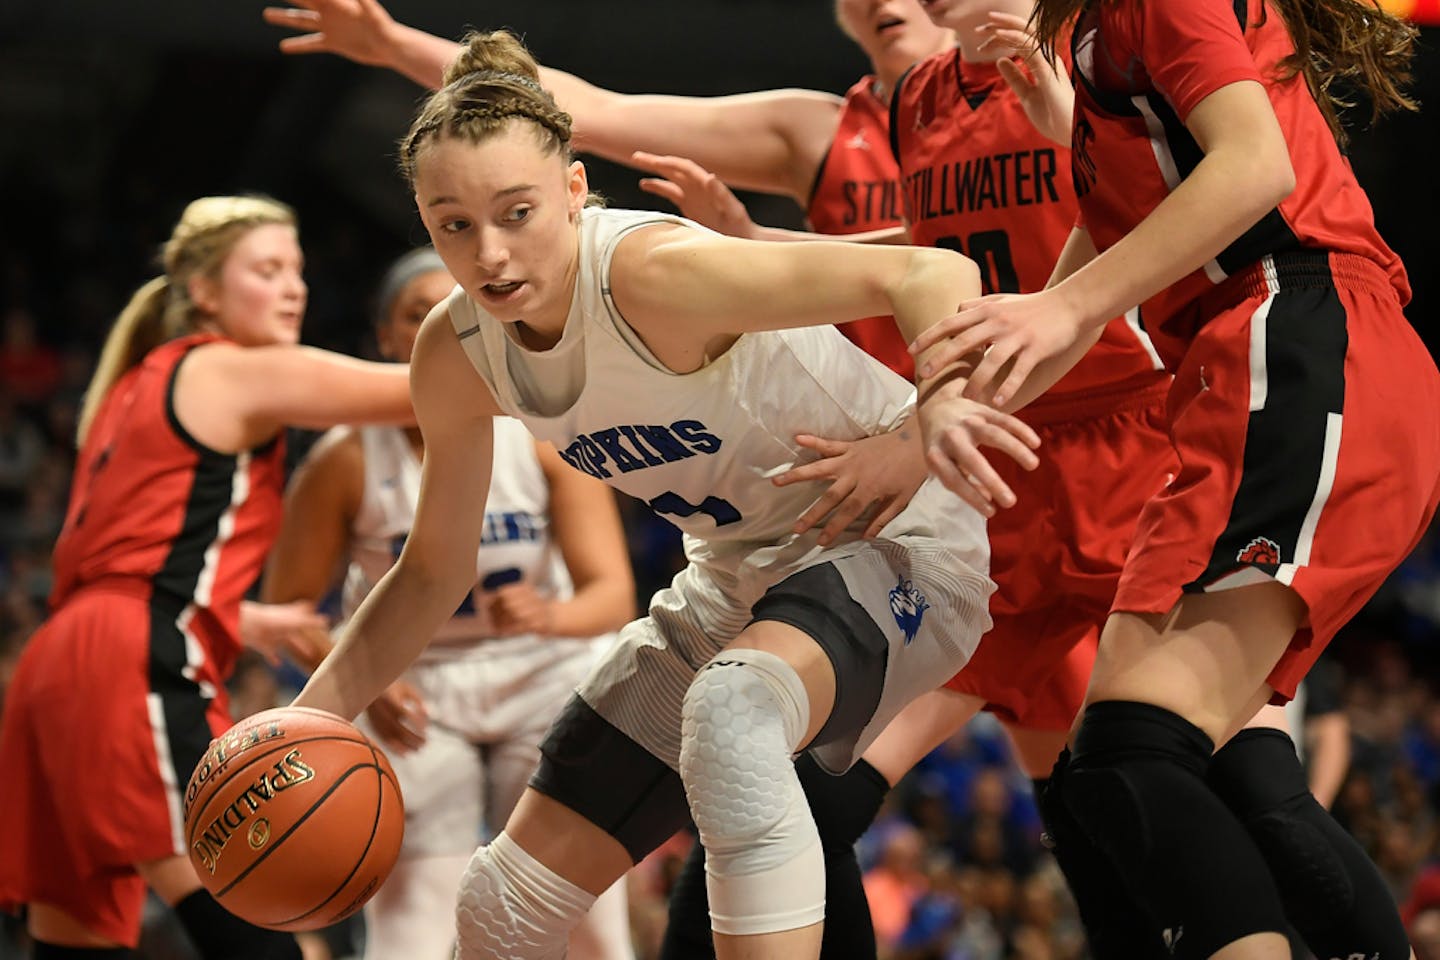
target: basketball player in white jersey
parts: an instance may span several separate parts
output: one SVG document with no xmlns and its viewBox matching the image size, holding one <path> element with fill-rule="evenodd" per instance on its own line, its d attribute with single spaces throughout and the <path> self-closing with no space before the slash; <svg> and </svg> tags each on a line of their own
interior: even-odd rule
<svg viewBox="0 0 1440 960">
<path fill-rule="evenodd" d="M 473 588 L 402 681 L 395 682 L 368 710 L 361 727 L 384 743 L 401 784 L 406 806 L 406 833 L 400 860 L 380 891 L 365 907 L 367 960 L 443 960 L 453 953 L 455 892 L 485 823 L 498 832 L 516 804 L 539 759 L 539 745 L 546 729 L 613 636 L 612 632 L 633 616 L 633 581 L 613 495 L 602 483 L 568 467 L 549 445 L 540 444 L 512 417 L 494 421 L 495 453 Z M 268 563 L 265 596 L 319 601 L 338 567 L 344 564 L 343 614 L 347 619 L 396 559 L 414 522 L 423 450 L 418 430 L 395 427 L 341 427 L 329 432 L 313 449 L 290 485 L 281 533 Z M 434 249 L 424 248 L 401 257 L 385 275 L 378 291 L 375 331 L 382 355 L 408 363 L 422 319 L 455 285 Z M 633 960 L 623 882 L 614 884 L 572 933 L 569 956 L 575 960 Z"/>
<path fill-rule="evenodd" d="M 912 338 L 980 291 L 975 265 L 952 251 L 835 243 L 776 245 L 720 237 L 675 216 L 588 208 L 585 170 L 569 153 L 570 120 L 539 85 L 537 66 L 513 35 L 473 36 L 402 142 L 401 157 L 426 228 L 459 287 L 422 325 L 412 364 L 412 391 L 426 447 L 420 502 L 409 539 L 397 563 L 365 600 L 295 703 L 353 717 L 409 665 L 471 587 L 498 412 L 516 416 L 576 467 L 648 503 L 686 532 L 688 565 L 588 676 L 545 739 L 540 767 L 502 832 L 473 856 L 459 894 L 459 956 L 465 959 L 562 957 L 568 931 L 600 893 L 684 821 L 687 804 L 707 851 L 712 922 L 719 958 L 816 957 L 824 899 L 821 848 L 791 760 L 803 748 L 833 772 L 844 770 L 904 703 L 959 670 L 989 624 L 984 517 L 1014 501 L 980 449 L 987 445 L 1033 468 L 1036 435 L 1015 417 L 959 397 L 948 401 L 949 426 L 927 440 L 962 503 L 932 481 L 871 541 L 855 523 L 829 547 L 791 529 L 825 483 L 771 484 L 770 479 L 811 456 L 793 437 L 801 430 L 849 440 L 893 429 L 921 447 L 907 420 L 913 392 L 907 383 L 849 344 L 830 324 L 888 312 Z M 964 374 L 953 365 L 919 387 L 927 407 L 937 385 Z"/>
</svg>

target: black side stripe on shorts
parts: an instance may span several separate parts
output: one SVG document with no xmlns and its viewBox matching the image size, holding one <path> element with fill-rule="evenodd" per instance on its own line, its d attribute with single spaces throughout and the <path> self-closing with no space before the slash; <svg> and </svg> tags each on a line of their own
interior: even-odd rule
<svg viewBox="0 0 1440 960">
<path fill-rule="evenodd" d="M 189 653 L 180 622 L 187 609 L 166 599 L 162 601 L 152 600 L 150 607 L 149 693 L 147 707 L 162 777 L 164 782 L 177 854 L 185 851 L 183 835 L 183 792 L 191 774 L 203 755 L 212 736 L 205 714 L 215 696 L 188 675 Z"/>
<path fill-rule="evenodd" d="M 1252 567 L 1288 584 L 1298 568 L 1309 563 L 1316 527 L 1333 484 L 1340 441 L 1345 393 L 1344 366 L 1348 343 L 1345 311 L 1331 282 L 1314 274 L 1288 282 L 1283 269 L 1277 277 L 1271 259 L 1265 258 L 1272 295 L 1257 310 L 1252 323 L 1251 357 L 1252 389 L 1242 475 L 1226 527 L 1217 540 L 1203 576 L 1185 586 L 1187 593 L 1236 585 L 1255 577 L 1244 568 Z"/>
</svg>

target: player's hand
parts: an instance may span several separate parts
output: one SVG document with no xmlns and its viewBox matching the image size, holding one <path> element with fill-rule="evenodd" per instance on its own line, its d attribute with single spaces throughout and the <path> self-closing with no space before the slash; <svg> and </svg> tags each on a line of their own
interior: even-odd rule
<svg viewBox="0 0 1440 960">
<path fill-rule="evenodd" d="M 888 433 L 852 441 L 832 440 L 804 434 L 796 435 L 797 443 L 822 455 L 820 459 L 791 469 L 771 480 L 777 487 L 805 481 L 829 481 L 830 485 L 820 498 L 800 516 L 792 529 L 797 535 L 825 522 L 818 543 L 826 547 L 861 516 L 870 518 L 862 536 L 872 538 L 907 506 L 927 475 L 918 426 L 909 420 Z"/>
<path fill-rule="evenodd" d="M 1030 31 L 1026 17 L 994 11 L 988 13 L 988 21 L 976 29 L 984 38 L 978 50 L 1002 54 L 995 64 L 1000 74 L 1017 96 L 1029 119 L 1040 133 L 1060 145 L 1069 147 L 1072 139 L 1074 92 L 1063 62 L 1057 57 L 1053 64 L 1047 61 Z"/>
<path fill-rule="evenodd" d="M 425 742 L 428 723 L 428 713 L 419 691 L 404 679 L 393 682 L 366 710 L 366 716 L 375 732 L 384 745 L 401 754 L 419 749 Z"/>
<path fill-rule="evenodd" d="M 962 391 L 965 398 L 984 401 L 1002 409 L 1014 396 L 1037 365 L 1072 348 L 1084 331 L 1083 318 L 1067 304 L 1057 287 L 1033 294 L 995 294 L 961 303 L 959 312 L 930 326 L 912 343 L 911 352 L 918 355 L 937 344 L 941 344 L 920 363 L 920 377 L 930 377 L 961 358 L 984 352 Z"/>
<path fill-rule="evenodd" d="M 988 518 L 999 509 L 1015 505 L 1016 496 L 994 469 L 980 448 L 988 447 L 1001 451 L 1029 471 L 1039 465 L 1035 451 L 1041 439 L 1027 424 L 988 405 L 971 400 L 962 395 L 963 381 L 956 380 L 934 389 L 919 406 L 918 416 L 923 433 L 927 466 L 946 487 Z"/>
<path fill-rule="evenodd" d="M 281 654 L 287 655 L 300 666 L 310 669 L 327 655 L 331 647 L 328 619 L 315 610 L 312 602 L 298 601 L 281 604 L 271 604 L 246 601 L 241 605 L 240 636 L 243 644 L 261 653 L 272 665 L 279 664 Z"/>
<path fill-rule="evenodd" d="M 293 6 L 264 8 L 263 17 L 267 23 L 296 31 L 302 35 L 283 38 L 278 46 L 286 54 L 332 53 L 362 64 L 374 66 L 390 66 L 393 48 L 389 38 L 397 23 L 376 0 L 290 0 Z"/>
<path fill-rule="evenodd" d="M 511 636 L 529 634 L 550 635 L 554 621 L 553 602 L 536 591 L 532 584 L 522 581 L 501 586 L 489 594 L 489 613 L 495 632 L 500 636 Z"/>
<path fill-rule="evenodd" d="M 633 165 L 657 174 L 657 177 L 643 178 L 638 182 L 642 190 L 667 199 L 677 207 L 684 216 L 723 234 L 744 238 L 753 238 L 756 227 L 744 205 L 718 177 L 693 161 L 682 157 L 656 155 L 637 150 L 631 157 Z"/>
</svg>

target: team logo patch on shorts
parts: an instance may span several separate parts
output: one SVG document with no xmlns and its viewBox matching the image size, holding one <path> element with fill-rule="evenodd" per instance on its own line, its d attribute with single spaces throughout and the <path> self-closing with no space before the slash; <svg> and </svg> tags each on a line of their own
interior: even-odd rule
<svg viewBox="0 0 1440 960">
<path fill-rule="evenodd" d="M 924 613 L 930 606 L 922 594 L 914 587 L 913 583 L 902 576 L 898 580 L 896 587 L 889 592 L 890 607 L 897 624 L 905 634 L 906 645 L 913 641 L 921 625 Z"/>
<path fill-rule="evenodd" d="M 1237 562 L 1264 565 L 1277 565 L 1280 561 L 1280 546 L 1274 541 L 1265 537 L 1256 537 L 1237 553 Z"/>
</svg>

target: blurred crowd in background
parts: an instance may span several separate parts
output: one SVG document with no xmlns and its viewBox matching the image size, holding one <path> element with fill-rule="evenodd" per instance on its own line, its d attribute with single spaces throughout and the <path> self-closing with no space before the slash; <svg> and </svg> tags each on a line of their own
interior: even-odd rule
<svg viewBox="0 0 1440 960">
<path fill-rule="evenodd" d="M 80 113 L 101 114 L 117 99 L 132 103 L 124 130 L 99 141 L 94 128 L 40 104 L 32 112 L 49 125 L 0 152 L 6 211 L 0 219 L 0 698 L 19 652 L 43 616 L 50 583 L 50 550 L 63 518 L 74 451 L 76 413 L 105 331 L 135 286 L 155 273 L 153 257 L 185 201 L 203 194 L 262 188 L 299 208 L 310 292 L 306 342 L 370 355 L 367 294 L 379 265 L 422 237 L 417 225 L 407 237 L 378 215 L 368 217 L 322 166 L 296 167 L 277 178 L 245 148 L 245 132 L 236 122 L 273 96 L 274 80 L 233 65 L 223 98 L 214 91 L 215 57 L 172 57 L 146 69 L 150 94 L 130 98 L 104 78 L 117 76 L 112 54 L 107 68 L 76 79 L 92 92 Z M 1012 767 L 1000 728 L 983 717 L 932 754 L 891 796 L 878 822 L 860 843 L 866 883 L 883 957 L 899 960 L 1072 960 L 1084 956 L 1083 934 L 1054 862 L 1043 848 L 1028 781 Z M 1334 645 L 1328 659 L 1338 681 L 1329 712 L 1346 719 L 1352 758 L 1333 811 L 1373 856 L 1405 911 L 1419 960 L 1440 960 L 1440 553 L 1440 531 L 1435 530 Z M 692 838 L 681 833 L 631 874 L 632 919 L 639 956 L 652 957 L 663 925 L 667 888 Z M 642 508 L 623 504 L 641 605 L 682 563 L 675 530 Z M 1373 152 L 1356 163 L 1376 199 L 1382 226 L 1400 250 L 1434 218 L 1412 209 L 1414 228 L 1389 229 L 1396 208 L 1433 194 L 1433 186 L 1390 175 Z M 237 717 L 287 701 L 297 677 L 257 659 L 244 660 L 231 685 Z M 349 926 L 307 946 L 311 958 L 350 956 L 361 933 Z M 157 960 L 186 956 L 159 912 L 144 954 Z M 170 137 L 180 115 L 220 136 L 205 142 L 191 129 L 167 151 L 137 148 Z M 1411 317 L 1425 333 L 1429 267 L 1409 255 L 1420 310 Z M 6 921 L 0 958 L 16 956 L 15 923 Z M 757 220 L 784 221 L 777 208 L 754 207 Z M 291 437 L 292 459 L 305 449 L 309 437 Z"/>
</svg>

